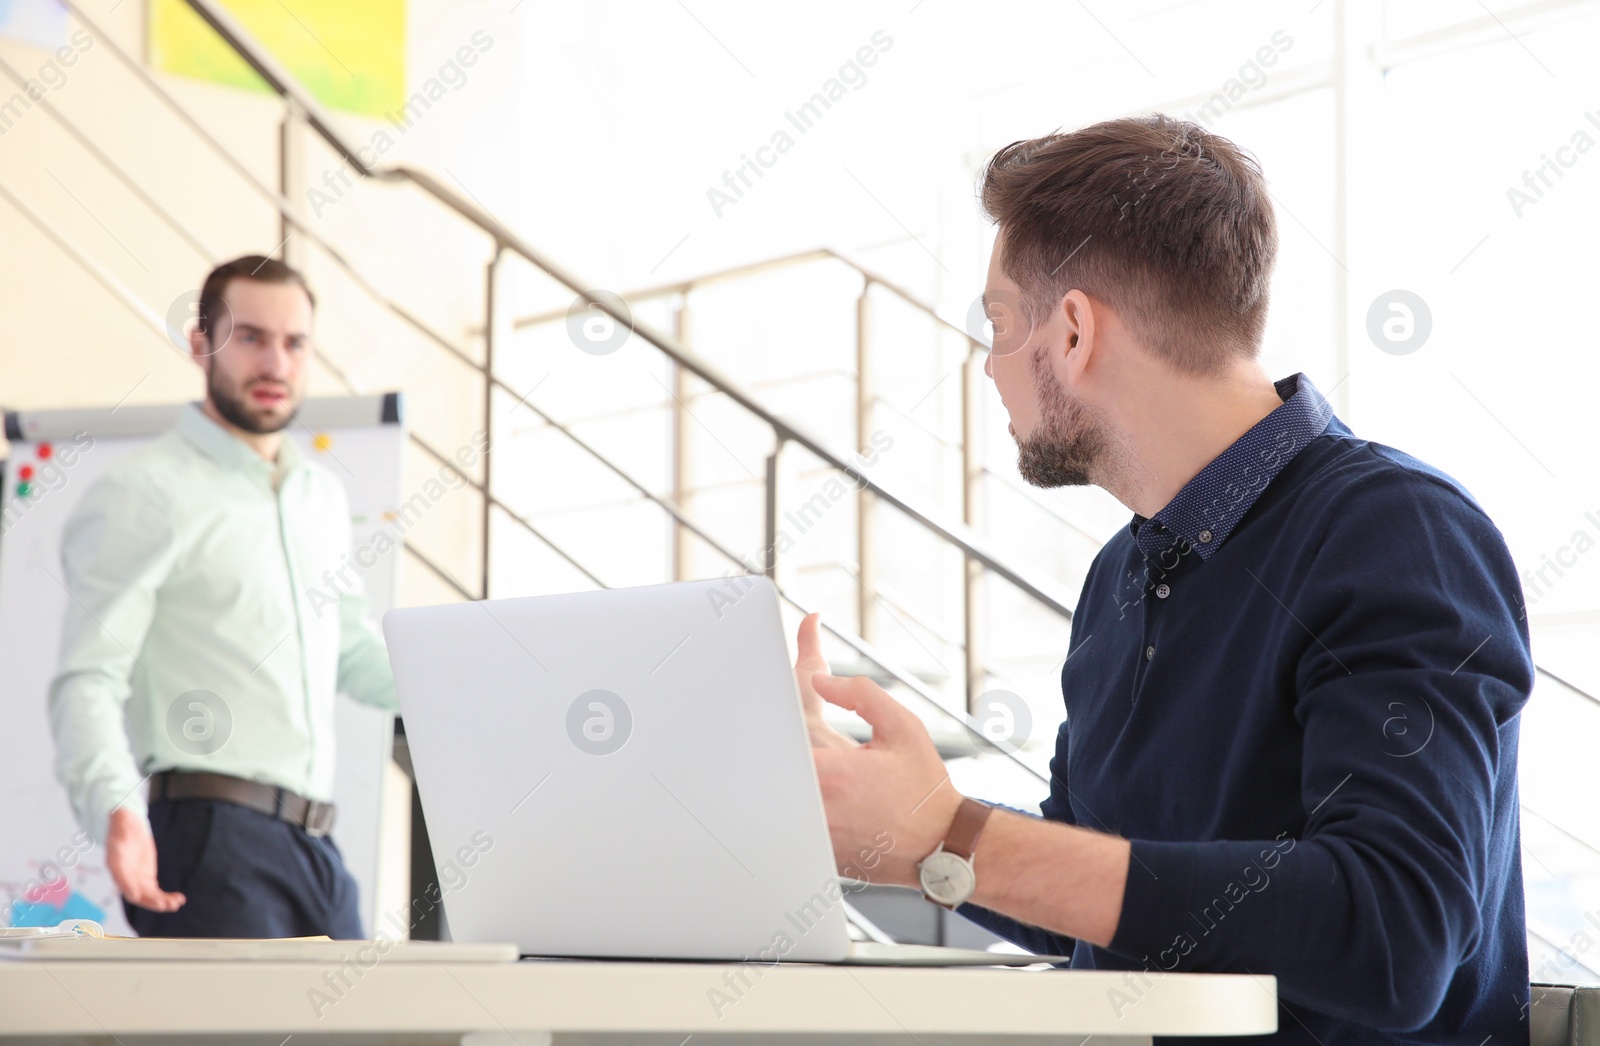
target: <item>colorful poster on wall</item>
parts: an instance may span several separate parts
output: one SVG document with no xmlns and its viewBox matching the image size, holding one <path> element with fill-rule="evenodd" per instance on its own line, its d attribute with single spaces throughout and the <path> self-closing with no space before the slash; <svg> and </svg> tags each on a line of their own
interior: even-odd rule
<svg viewBox="0 0 1600 1046">
<path fill-rule="evenodd" d="M 401 107 L 405 94 L 405 0 L 365 0 L 358 4 L 332 0 L 217 0 L 255 40 L 285 67 L 320 102 L 328 107 L 375 117 Z M 258 77 L 183 0 L 151 0 L 149 7 L 149 60 L 153 69 L 253 90 L 268 90 Z"/>
</svg>

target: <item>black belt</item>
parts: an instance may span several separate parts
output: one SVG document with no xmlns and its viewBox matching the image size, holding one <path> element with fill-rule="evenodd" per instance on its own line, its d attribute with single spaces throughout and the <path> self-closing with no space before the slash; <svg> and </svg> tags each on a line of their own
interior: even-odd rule
<svg viewBox="0 0 1600 1046">
<path fill-rule="evenodd" d="M 214 772 L 171 770 L 157 773 L 151 776 L 150 800 L 209 799 L 233 803 L 302 827 L 312 836 L 325 836 L 332 830 L 336 811 L 335 804 L 305 798 L 289 790 Z"/>
</svg>

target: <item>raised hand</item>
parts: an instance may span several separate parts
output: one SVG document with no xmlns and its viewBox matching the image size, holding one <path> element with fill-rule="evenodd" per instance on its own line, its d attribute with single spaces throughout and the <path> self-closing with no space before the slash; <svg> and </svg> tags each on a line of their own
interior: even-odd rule
<svg viewBox="0 0 1600 1046">
<path fill-rule="evenodd" d="M 851 751 L 813 751 L 836 860 L 842 870 L 871 848 L 884 855 L 876 881 L 909 886 L 916 885 L 916 863 L 939 846 L 963 798 L 953 785 L 923 722 L 869 678 L 817 675 L 815 689 L 824 700 L 857 713 L 873 727 L 872 741 Z"/>
</svg>

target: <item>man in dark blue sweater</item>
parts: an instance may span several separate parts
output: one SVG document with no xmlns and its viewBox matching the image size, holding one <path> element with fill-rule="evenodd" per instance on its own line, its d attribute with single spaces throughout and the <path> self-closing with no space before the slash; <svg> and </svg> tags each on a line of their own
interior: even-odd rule
<svg viewBox="0 0 1600 1046">
<path fill-rule="evenodd" d="M 1273 383 L 1257 362 L 1277 241 L 1270 200 L 1258 165 L 1229 142 L 1193 124 L 1159 116 L 1119 120 L 1006 147 L 988 165 L 982 201 L 999 228 L 985 295 L 996 333 L 987 367 L 1009 412 L 1023 476 L 1040 487 L 1097 483 L 1135 513 L 1093 561 L 1077 608 L 1061 680 L 1066 707 L 1041 818 L 989 807 L 957 794 L 919 720 L 868 680 L 829 677 L 808 618 L 798 666 L 836 853 L 843 865 L 886 828 L 898 842 L 879 871 L 1040 954 L 1071 955 L 1073 968 L 1130 970 L 1109 1001 L 1126 1013 L 1170 971 L 1274 974 L 1281 1003 L 1277 1043 L 1527 1043 L 1528 978 L 1517 794 L 1518 721 L 1534 677 L 1519 580 L 1501 533 L 1456 480 L 1399 451 L 1355 437 L 1303 373 Z M 822 700 L 855 710 L 874 726 L 874 742 L 858 748 L 822 722 Z"/>
</svg>

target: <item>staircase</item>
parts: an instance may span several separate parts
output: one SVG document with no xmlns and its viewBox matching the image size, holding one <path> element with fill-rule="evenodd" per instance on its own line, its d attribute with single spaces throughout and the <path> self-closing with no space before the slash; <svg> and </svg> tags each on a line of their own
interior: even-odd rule
<svg viewBox="0 0 1600 1046">
<path fill-rule="evenodd" d="M 25 118 L 52 175 L 91 168 L 121 196 L 149 234 L 126 253 L 87 247 L 99 234 L 69 204 L 38 206 L 50 183 L 10 162 L 0 174 L 2 220 L 37 244 L 40 270 L 96 293 L 91 329 L 161 356 L 172 351 L 168 302 L 215 261 L 269 244 L 308 274 L 319 295 L 318 394 L 404 388 L 411 401 L 407 490 L 419 490 L 464 447 L 485 438 L 490 453 L 406 531 L 403 600 L 417 604 L 758 573 L 770 575 L 794 615 L 820 608 L 835 670 L 873 674 L 928 721 L 961 789 L 1025 808 L 1042 798 L 1061 709 L 1058 677 L 1078 588 L 1110 527 L 1103 504 L 1023 485 L 1013 467 L 1014 447 L 981 370 L 985 333 L 970 317 L 944 318 L 893 280 L 827 248 L 619 293 L 588 285 L 513 232 L 448 172 L 378 163 L 212 0 L 187 2 L 271 89 L 269 98 L 227 97 L 155 76 L 129 51 L 127 27 L 102 26 L 74 0 L 63 3 L 94 41 L 72 98 L 43 96 Z M 1547 763 L 1524 764 L 1531 948 L 1536 958 L 1564 956 L 1563 976 L 1600 978 L 1573 945 L 1586 911 L 1600 923 L 1600 833 L 1586 804 Z M 1600 739 L 1600 700 L 1543 668 L 1526 727 L 1534 740 L 1592 753 Z M 193 228 L 192 188 L 166 172 L 204 169 L 204 192 L 236 202 L 237 228 Z M 178 154 L 146 170 L 123 155 L 129 136 L 160 126 Z M 340 171 L 362 189 L 310 214 L 306 188 Z M 0 72 L 19 83 L 31 74 L 12 48 L 0 48 Z M 227 117 L 247 109 L 255 134 L 237 134 Z"/>
</svg>

